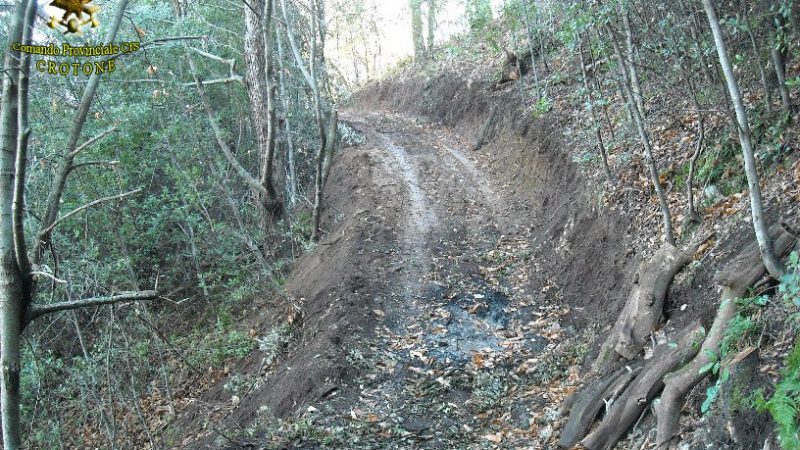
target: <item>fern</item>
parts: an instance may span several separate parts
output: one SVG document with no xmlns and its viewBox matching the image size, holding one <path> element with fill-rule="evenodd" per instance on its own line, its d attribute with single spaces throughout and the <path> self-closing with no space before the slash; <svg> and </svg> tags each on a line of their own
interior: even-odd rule
<svg viewBox="0 0 800 450">
<path fill-rule="evenodd" d="M 781 448 L 785 450 L 800 450 L 800 424 L 797 419 L 800 411 L 800 339 L 798 339 L 791 353 L 787 359 L 786 365 L 781 374 L 781 380 L 777 383 L 775 392 L 769 400 L 759 399 L 756 402 L 759 410 L 769 412 L 776 423 Z"/>
</svg>

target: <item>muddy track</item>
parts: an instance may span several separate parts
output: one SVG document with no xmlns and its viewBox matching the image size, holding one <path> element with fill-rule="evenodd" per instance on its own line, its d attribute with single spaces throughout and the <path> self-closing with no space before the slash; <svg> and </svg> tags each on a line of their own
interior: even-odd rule
<svg viewBox="0 0 800 450">
<path fill-rule="evenodd" d="M 464 144 L 437 134 L 434 130 L 424 128 L 401 116 L 374 113 L 352 122 L 366 135 L 368 152 L 379 162 L 384 173 L 377 176 L 399 177 L 404 195 L 396 214 L 401 232 L 395 249 L 393 265 L 403 267 L 398 278 L 387 283 L 386 290 L 401 293 L 392 295 L 396 302 L 387 314 L 387 324 L 395 332 L 406 332 L 408 324 L 415 323 L 428 305 L 432 264 L 435 258 L 443 258 L 441 244 L 458 237 L 462 239 L 485 232 L 480 225 L 489 223 L 496 214 L 504 209 L 505 201 L 496 193 L 496 189 L 464 152 Z"/>
<path fill-rule="evenodd" d="M 384 435 L 368 430 L 365 443 L 352 449 L 461 448 L 473 438 L 461 432 L 459 424 L 474 423 L 474 407 L 464 406 L 473 396 L 474 356 L 511 353 L 527 359 L 540 350 L 543 343 L 532 336 L 523 340 L 521 327 L 530 320 L 532 295 L 488 280 L 483 267 L 505 264 L 485 259 L 491 252 L 507 242 L 519 219 L 503 185 L 485 175 L 485 158 L 447 130 L 394 114 L 350 112 L 341 116 L 367 138 L 364 143 L 339 154 L 332 168 L 327 194 L 330 207 L 324 223 L 326 234 L 315 250 L 303 256 L 287 283 L 287 295 L 303 310 L 303 321 L 279 362 L 265 367 L 262 354 L 256 350 L 236 371 L 256 380 L 253 388 L 234 407 L 222 381 L 204 397 L 209 404 L 219 404 L 219 422 L 232 429 L 246 429 L 264 418 L 263 410 L 280 419 L 306 417 L 313 405 L 315 424 L 321 427 L 351 427 L 364 419 L 362 410 L 402 430 Z M 190 422 L 201 413 L 196 411 L 185 418 Z M 515 337 L 513 353 L 508 338 Z M 206 433 L 206 439 L 215 439 L 214 433 Z"/>
</svg>

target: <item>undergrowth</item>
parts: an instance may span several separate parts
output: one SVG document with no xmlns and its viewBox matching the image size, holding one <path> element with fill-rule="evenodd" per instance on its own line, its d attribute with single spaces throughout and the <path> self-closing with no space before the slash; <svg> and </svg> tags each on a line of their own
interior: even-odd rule
<svg viewBox="0 0 800 450">
<path fill-rule="evenodd" d="M 779 441 L 782 449 L 787 450 L 800 450 L 800 338 L 797 338 L 791 351 L 786 358 L 780 378 L 776 384 L 774 392 L 770 398 L 766 399 L 762 391 L 755 394 L 754 403 L 758 410 L 768 412 L 776 423 Z M 782 278 L 779 287 L 779 291 L 785 303 L 794 307 L 800 306 L 800 255 L 796 252 L 792 252 L 786 274 Z M 791 319 L 793 325 L 796 331 L 798 323 L 798 316 L 796 312 Z"/>
</svg>

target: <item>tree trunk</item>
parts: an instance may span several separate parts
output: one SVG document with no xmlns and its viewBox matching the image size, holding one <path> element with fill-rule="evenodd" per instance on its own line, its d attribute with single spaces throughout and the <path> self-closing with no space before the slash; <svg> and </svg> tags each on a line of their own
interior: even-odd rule
<svg viewBox="0 0 800 450">
<path fill-rule="evenodd" d="M 74 118 L 65 151 L 57 170 L 55 179 L 47 200 L 47 208 L 42 221 L 40 230 L 45 230 L 57 220 L 59 210 L 61 206 L 61 200 L 66 184 L 69 173 L 72 171 L 74 159 L 77 155 L 78 143 L 82 134 L 90 108 L 100 82 L 101 75 L 95 72 L 90 76 L 85 88 L 79 105 Z M 121 0 L 115 18 L 102 44 L 107 45 L 115 39 L 120 26 L 129 0 Z M 32 256 L 33 263 L 37 264 L 42 257 L 42 253 L 50 241 L 50 232 L 39 234 Z"/>
<path fill-rule="evenodd" d="M 694 179 L 697 162 L 703 151 L 705 138 L 705 120 L 697 96 L 696 88 L 694 83 L 689 65 L 691 60 L 687 56 L 684 60 L 683 69 L 693 106 L 697 115 L 698 125 L 697 139 L 694 152 L 689 163 L 689 172 L 687 180 L 687 187 L 688 209 L 686 219 L 687 222 L 700 222 L 700 217 L 695 207 L 694 196 Z"/>
<path fill-rule="evenodd" d="M 642 117 L 647 117 L 647 113 L 645 108 L 643 95 L 636 65 L 638 53 L 637 48 L 635 44 L 633 30 L 631 26 L 629 14 L 627 10 L 621 11 L 625 33 L 627 52 L 627 56 L 626 60 L 631 88 L 638 108 Z"/>
<path fill-rule="evenodd" d="M 759 68 L 760 80 L 765 93 L 765 111 L 769 114 L 771 111 L 771 90 L 767 80 L 767 78 L 762 59 L 761 52 L 754 34 L 750 27 L 747 25 L 747 30 L 752 49 Z"/>
<path fill-rule="evenodd" d="M 20 69 L 20 52 L 7 48 L 2 79 L 2 103 L 0 107 L 0 352 L 0 398 L 4 449 L 15 450 L 22 448 L 20 416 L 20 383 L 22 318 L 24 313 L 24 301 L 22 278 L 15 255 L 14 224 L 12 209 L 14 200 L 15 168 L 19 132 L 19 101 L 21 76 Z M 21 42 L 33 23 L 33 14 L 28 13 L 35 8 L 35 2 L 22 0 L 17 4 L 9 37 L 9 42 Z"/>
<path fill-rule="evenodd" d="M 283 120 L 286 143 L 286 169 L 287 174 L 286 179 L 286 188 L 288 200 L 291 206 L 295 204 L 297 193 L 297 184 L 295 160 L 294 143 L 289 115 L 289 104 L 285 86 L 284 71 L 283 61 L 284 57 L 282 39 L 277 38 L 278 58 L 278 76 L 279 96 L 282 102 L 284 118 Z"/>
<path fill-rule="evenodd" d="M 586 91 L 587 102 L 591 117 L 592 127 L 594 130 L 605 173 L 609 182 L 613 182 L 613 175 L 610 168 L 604 143 L 601 130 L 602 124 L 598 121 L 596 112 L 594 108 L 592 92 L 588 79 L 583 51 L 583 42 L 581 37 L 579 37 L 579 50 L 580 63 L 582 71 L 583 84 Z"/>
<path fill-rule="evenodd" d="M 415 58 L 419 59 L 425 56 L 425 49 L 423 31 L 423 24 L 421 10 L 421 4 L 422 0 L 409 0 L 409 4 L 411 11 L 411 18 L 412 34 L 414 53 Z"/>
<path fill-rule="evenodd" d="M 646 129 L 644 118 L 635 100 L 636 95 L 631 85 L 631 77 L 628 71 L 629 66 L 626 64 L 625 59 L 616 38 L 616 35 L 609 25 L 606 25 L 606 29 L 615 52 L 622 77 L 622 84 L 627 94 L 629 109 L 637 129 L 645 151 L 645 158 L 652 184 L 658 199 L 663 219 L 664 239 L 667 244 L 674 245 L 675 241 L 671 219 L 671 215 L 666 195 L 660 183 L 658 169 L 653 156 L 650 138 Z M 630 66 L 635 72 L 636 66 Z"/>
<path fill-rule="evenodd" d="M 778 89 L 781 97 L 782 108 L 785 114 L 791 115 L 792 109 L 790 94 L 786 81 L 786 76 L 785 72 L 786 64 L 786 43 L 784 43 L 782 18 L 776 14 L 770 34 L 771 38 L 770 53 L 770 57 L 776 76 Z"/>
<path fill-rule="evenodd" d="M 437 0 L 427 0 L 427 52 L 429 56 L 432 56 L 435 42 L 436 18 L 437 4 Z"/>
<path fill-rule="evenodd" d="M 261 204 L 260 212 L 262 227 L 266 228 L 271 225 L 280 213 L 280 204 L 273 184 L 272 167 L 274 156 L 275 138 L 274 128 L 275 124 L 274 113 L 274 87 L 271 82 L 272 15 L 273 9 L 273 0 L 256 0 L 244 8 L 245 24 L 244 47 L 244 56 L 246 72 L 245 77 L 252 123 L 259 149 L 260 168 L 259 173 L 259 183 L 263 186 L 265 194 L 258 196 Z"/>
<path fill-rule="evenodd" d="M 591 369 L 591 373 L 605 376 L 614 366 L 617 361 L 621 357 L 629 361 L 635 358 L 645 346 L 649 337 L 662 318 L 664 302 L 669 288 L 675 275 L 689 262 L 699 243 L 695 242 L 684 251 L 669 244 L 662 246 L 649 261 L 643 261 L 634 276 L 634 283 L 624 307 L 617 319 L 613 328 L 608 334 Z"/>
<path fill-rule="evenodd" d="M 702 0 L 714 38 L 720 62 L 726 81 L 730 97 L 733 103 L 737 119 L 739 135 L 744 158 L 745 170 L 748 181 L 753 225 L 764 264 L 771 276 L 777 279 L 784 273 L 783 265 L 775 256 L 771 242 L 765 224 L 759 180 L 751 137 L 751 131 L 739 88 L 729 58 L 716 12 L 710 0 Z"/>
<path fill-rule="evenodd" d="M 528 41 L 528 48 L 531 55 L 531 68 L 533 73 L 537 99 L 538 100 L 542 94 L 536 61 L 536 52 L 534 49 L 534 37 L 528 9 L 529 5 L 522 3 L 519 7 L 523 9 L 522 16 L 526 30 L 527 39 Z"/>
<path fill-rule="evenodd" d="M 316 160 L 315 187 L 315 196 L 313 216 L 312 236 L 312 240 L 316 242 L 320 239 L 321 232 L 320 227 L 322 208 L 322 196 L 332 154 L 336 139 L 336 131 L 338 120 L 338 115 L 336 110 L 332 110 L 330 114 L 327 134 L 326 145 L 319 150 Z"/>
</svg>

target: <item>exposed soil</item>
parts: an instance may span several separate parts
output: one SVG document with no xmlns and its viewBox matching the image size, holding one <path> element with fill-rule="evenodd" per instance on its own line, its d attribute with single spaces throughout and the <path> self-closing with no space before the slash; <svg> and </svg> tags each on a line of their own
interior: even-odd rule
<svg viewBox="0 0 800 450">
<path fill-rule="evenodd" d="M 562 378 L 581 355 L 561 349 L 562 340 L 580 339 L 586 352 L 588 338 L 569 325 L 583 326 L 615 311 L 626 262 L 616 252 L 624 232 L 622 219 L 598 215 L 577 180 L 579 176 L 559 149 L 556 125 L 543 122 L 521 136 L 492 130 L 494 139 L 479 151 L 473 151 L 475 137 L 423 119 L 389 113 L 377 102 L 363 101 L 370 113 L 350 110 L 342 117 L 366 136 L 366 143 L 337 155 L 328 184 L 327 237 L 299 262 L 287 285 L 289 303 L 299 305 L 303 318 L 284 360 L 265 368 L 257 350 L 234 373 L 256 374 L 258 379 L 244 396 L 235 398 L 220 385 L 208 393 L 204 401 L 216 405 L 217 429 L 246 429 L 276 417 L 284 420 L 317 413 L 316 427 L 364 422 L 365 448 L 452 448 L 493 433 L 505 411 L 493 411 L 509 389 L 519 390 L 536 380 L 501 380 L 513 371 L 529 375 L 539 370 L 533 362 L 546 351 L 567 355 L 545 378 Z M 538 436 L 531 422 L 536 404 L 520 400 L 513 410 L 525 423 L 518 424 L 521 438 Z M 202 430 L 186 421 L 203 438 L 191 444 L 210 447 L 234 441 L 212 430 Z M 608 264 L 585 264 L 594 259 Z M 465 434 L 463 427 L 478 429 Z"/>
</svg>

